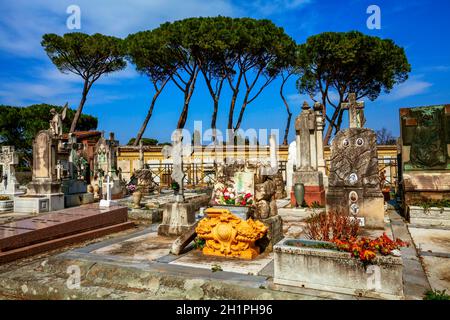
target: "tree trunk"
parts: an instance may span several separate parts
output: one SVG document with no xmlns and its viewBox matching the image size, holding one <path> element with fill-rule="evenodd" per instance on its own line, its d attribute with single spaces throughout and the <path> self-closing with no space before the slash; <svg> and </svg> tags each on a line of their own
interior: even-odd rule
<svg viewBox="0 0 450 320">
<path fill-rule="evenodd" d="M 148 112 L 140 129 L 133 144 L 134 146 L 138 146 L 141 139 L 145 131 L 152 114 L 154 107 L 155 104 L 158 97 L 162 91 L 167 81 L 166 81 L 164 82 L 163 82 L 160 89 L 156 91 L 154 95 L 153 96 Z"/>
<path fill-rule="evenodd" d="M 217 116 L 218 112 L 219 102 L 218 98 L 215 98 L 214 101 L 214 108 L 211 120 L 212 137 L 212 141 L 215 142 L 217 138 L 216 127 Z"/>
<path fill-rule="evenodd" d="M 288 136 L 290 128 L 291 119 L 292 115 L 292 114 L 288 109 L 288 114 L 286 127 L 283 141 L 283 145 L 288 145 Z"/>
<path fill-rule="evenodd" d="M 183 129 L 185 125 L 187 119 L 190 100 L 192 96 L 195 86 L 196 79 L 198 74 L 198 69 L 194 68 L 194 70 L 190 80 L 189 81 L 186 87 L 185 92 L 184 105 L 177 125 L 177 129 Z"/>
<path fill-rule="evenodd" d="M 291 74 L 287 74 L 289 75 L 286 77 L 283 76 L 283 81 L 280 88 L 280 95 L 282 100 L 285 105 L 286 109 L 288 115 L 287 120 L 284 137 L 283 141 L 283 145 L 288 145 L 288 136 L 290 128 L 292 113 L 290 110 L 289 105 L 285 97 L 283 92 L 284 86 Z"/>
<path fill-rule="evenodd" d="M 226 128 L 233 130 L 234 114 L 234 110 L 237 99 L 237 98 L 239 91 L 240 84 L 242 77 L 243 74 L 242 71 L 241 71 L 238 77 L 238 79 L 235 88 L 233 88 L 230 80 L 230 86 L 233 92 L 233 93 L 230 105 L 229 115 L 228 122 L 228 127 Z"/>
<path fill-rule="evenodd" d="M 339 112 L 339 114 L 336 127 L 335 128 L 335 134 L 340 131 L 341 126 L 343 117 L 344 110 L 341 109 Z"/>
<path fill-rule="evenodd" d="M 246 94 L 243 104 L 242 104 L 238 119 L 238 120 L 234 129 L 236 132 L 240 127 L 242 122 L 243 116 L 244 113 L 247 105 L 247 102 L 248 94 Z"/>
<path fill-rule="evenodd" d="M 77 124 L 81 115 L 84 105 L 86 101 L 88 92 L 92 84 L 92 82 L 90 86 L 87 79 L 85 79 L 82 93 L 82 97 L 80 101 L 79 105 L 72 121 L 69 133 L 73 133 L 76 129 Z"/>
<path fill-rule="evenodd" d="M 340 107 L 336 108 L 330 121 L 329 122 L 329 123 L 326 134 L 324 138 L 324 146 L 328 145 L 330 139 L 332 134 L 333 127 L 335 127 L 335 122 L 340 110 Z"/>
</svg>

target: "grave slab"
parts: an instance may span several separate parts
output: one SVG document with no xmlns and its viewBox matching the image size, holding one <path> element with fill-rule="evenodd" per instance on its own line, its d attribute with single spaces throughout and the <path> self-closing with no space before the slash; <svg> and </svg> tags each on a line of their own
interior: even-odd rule
<svg viewBox="0 0 450 320">
<path fill-rule="evenodd" d="M 118 206 L 105 209 L 98 207 L 98 203 L 86 206 L 67 209 L 26 219 L 0 225 L 0 251 L 3 256 L 12 250 L 14 250 L 56 239 L 70 236 L 92 230 L 103 228 L 114 225 L 122 224 L 127 222 L 127 208 Z"/>
<path fill-rule="evenodd" d="M 170 264 L 211 270 L 215 265 L 221 267 L 222 271 L 244 274 L 249 274 L 258 275 L 273 259 L 273 253 L 262 254 L 251 260 L 247 260 L 227 258 L 213 257 L 203 255 L 200 250 L 195 250 L 169 263 Z"/>
</svg>

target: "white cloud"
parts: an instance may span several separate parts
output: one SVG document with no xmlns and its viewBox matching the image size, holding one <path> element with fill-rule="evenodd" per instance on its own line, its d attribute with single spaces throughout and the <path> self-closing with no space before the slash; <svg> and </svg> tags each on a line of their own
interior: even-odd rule
<svg viewBox="0 0 450 320">
<path fill-rule="evenodd" d="M 395 101 L 399 100 L 424 93 L 434 84 L 423 80 L 421 80 L 421 76 L 416 76 L 411 78 L 405 82 L 397 86 L 388 94 L 381 96 L 380 99 L 382 101 Z"/>
<path fill-rule="evenodd" d="M 79 5 L 81 12 L 81 29 L 76 31 L 87 33 L 100 33 L 122 37 L 137 31 L 153 28 L 166 21 L 171 21 L 193 16 L 234 15 L 240 11 L 234 7 L 229 0 L 206 1 L 202 0 L 138 0 L 118 1 L 98 0 L 94 1 L 88 0 L 64 0 L 60 1 L 48 0 L 34 1 L 16 0 L 7 2 L 3 0 L 0 5 L 0 12 L 2 12 L 2 20 L 0 24 L 0 49 L 15 55 L 29 57 L 46 58 L 43 50 L 40 45 L 42 35 L 46 33 L 55 33 L 60 34 L 71 32 L 66 26 L 66 21 L 69 16 L 66 12 L 68 6 L 74 4 Z"/>
</svg>

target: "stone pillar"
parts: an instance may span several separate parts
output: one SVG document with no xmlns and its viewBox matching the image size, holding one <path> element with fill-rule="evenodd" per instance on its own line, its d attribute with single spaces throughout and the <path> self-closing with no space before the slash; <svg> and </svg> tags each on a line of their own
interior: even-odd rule
<svg viewBox="0 0 450 320">
<path fill-rule="evenodd" d="M 317 170 L 317 160 L 316 115 L 306 102 L 303 105 L 301 114 L 297 118 L 295 124 L 297 135 L 297 153 L 300 157 L 300 164 L 296 169 L 296 171 L 293 176 L 293 184 L 302 183 L 305 188 L 305 196 L 304 201 L 309 205 L 316 202 L 320 205 L 325 205 L 325 193 L 323 181 L 323 173 Z"/>
<path fill-rule="evenodd" d="M 316 119 L 316 139 L 317 161 L 317 170 L 322 173 L 325 182 L 326 178 L 326 166 L 324 158 L 323 137 L 324 124 L 323 107 L 321 103 L 315 103 L 314 107 Z M 327 183 L 325 183 L 326 188 Z"/>
</svg>

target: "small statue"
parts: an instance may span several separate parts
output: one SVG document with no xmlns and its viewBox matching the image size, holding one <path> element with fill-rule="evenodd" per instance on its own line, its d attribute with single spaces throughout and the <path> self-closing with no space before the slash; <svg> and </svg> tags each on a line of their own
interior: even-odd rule
<svg viewBox="0 0 450 320">
<path fill-rule="evenodd" d="M 66 117 L 66 115 L 68 107 L 68 103 L 66 103 L 60 115 L 53 107 L 50 111 L 51 116 L 52 114 L 52 118 L 50 121 L 50 130 L 53 134 L 57 136 L 61 136 L 63 132 L 63 121 Z"/>
</svg>

